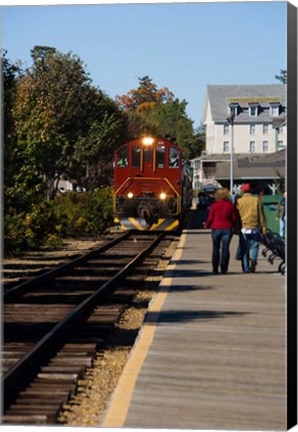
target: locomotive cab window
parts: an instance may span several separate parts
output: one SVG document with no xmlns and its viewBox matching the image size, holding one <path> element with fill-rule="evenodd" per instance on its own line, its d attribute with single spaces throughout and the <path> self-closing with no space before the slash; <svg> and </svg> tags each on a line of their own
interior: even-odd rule
<svg viewBox="0 0 298 432">
<path fill-rule="evenodd" d="M 169 168 L 178 168 L 179 166 L 179 151 L 174 147 L 170 147 L 169 150 L 169 158 L 168 162 L 169 164 Z"/>
<path fill-rule="evenodd" d="M 150 148 L 144 148 L 144 162 L 147 163 L 152 163 L 152 149 Z"/>
<path fill-rule="evenodd" d="M 138 146 L 133 146 L 132 149 L 132 166 L 135 167 L 140 167 L 141 153 L 141 148 Z"/>
<path fill-rule="evenodd" d="M 120 148 L 117 153 L 117 167 L 127 167 L 128 165 L 128 147 L 126 146 L 124 146 Z"/>
<path fill-rule="evenodd" d="M 165 146 L 163 145 L 158 145 L 156 148 L 156 167 L 159 168 L 164 168 L 165 166 Z"/>
</svg>

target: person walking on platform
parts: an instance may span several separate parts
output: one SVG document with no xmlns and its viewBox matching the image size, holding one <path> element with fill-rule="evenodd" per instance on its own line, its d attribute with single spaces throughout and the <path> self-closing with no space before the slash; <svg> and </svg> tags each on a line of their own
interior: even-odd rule
<svg viewBox="0 0 298 432">
<path fill-rule="evenodd" d="M 261 235 L 266 233 L 266 224 L 264 210 L 262 202 L 258 197 L 252 196 L 250 184 L 246 183 L 242 187 L 243 196 L 238 199 L 236 203 L 236 208 L 237 216 L 240 220 L 241 226 L 240 241 L 242 269 L 244 273 L 256 272 L 255 270 L 257 263 L 258 252 Z"/>
<path fill-rule="evenodd" d="M 225 188 L 221 188 L 216 191 L 215 196 L 215 202 L 211 205 L 207 220 L 203 225 L 206 228 L 211 228 L 212 232 L 212 244 L 213 242 L 212 259 L 213 273 L 217 274 L 218 272 L 219 264 L 223 274 L 227 273 L 229 264 L 230 254 L 229 250 L 230 244 L 233 234 L 233 229 L 236 218 L 235 208 L 230 200 L 230 194 L 229 190 Z"/>
</svg>

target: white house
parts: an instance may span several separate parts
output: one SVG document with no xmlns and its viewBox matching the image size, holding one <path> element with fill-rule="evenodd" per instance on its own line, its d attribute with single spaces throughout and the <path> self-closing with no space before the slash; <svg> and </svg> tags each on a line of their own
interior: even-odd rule
<svg viewBox="0 0 298 432">
<path fill-rule="evenodd" d="M 285 148 L 287 141 L 286 110 L 286 85 L 282 84 L 272 84 L 270 85 L 208 85 L 206 97 L 204 117 L 204 123 L 206 127 L 206 150 L 207 154 L 219 154 L 230 153 L 232 141 L 232 128 L 233 130 L 234 154 L 255 153 L 272 153 Z M 273 123 L 279 121 L 280 127 L 276 128 Z M 229 121 L 234 114 L 233 127 Z"/>
<path fill-rule="evenodd" d="M 278 165 L 280 171 L 280 161 L 284 158 L 282 150 L 286 149 L 287 141 L 286 110 L 286 84 L 272 84 L 270 85 L 208 85 L 206 96 L 204 116 L 204 122 L 206 129 L 206 149 L 201 156 L 191 161 L 194 174 L 194 182 L 193 186 L 196 190 L 206 183 L 222 184 L 224 179 L 222 169 L 229 164 L 232 141 L 236 168 L 239 160 L 253 161 L 267 155 L 277 153 L 277 158 L 272 161 Z M 247 169 L 251 169 L 249 176 L 246 169 L 245 173 L 236 170 L 235 175 L 236 184 L 242 184 L 247 178 L 261 180 L 261 170 L 256 171 L 251 161 Z M 271 173 L 265 172 L 273 182 L 276 175 L 275 166 L 271 166 Z"/>
</svg>

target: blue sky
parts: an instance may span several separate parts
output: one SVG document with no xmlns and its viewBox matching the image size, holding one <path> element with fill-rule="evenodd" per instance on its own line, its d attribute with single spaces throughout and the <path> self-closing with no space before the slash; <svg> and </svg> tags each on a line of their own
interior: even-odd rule
<svg viewBox="0 0 298 432">
<path fill-rule="evenodd" d="M 52 46 L 65 54 L 70 51 L 80 57 L 94 84 L 113 98 L 117 95 L 121 95 L 138 86 L 138 78 L 148 75 L 159 88 L 167 86 L 180 100 L 184 99 L 188 102 L 187 114 L 194 122 L 196 128 L 203 119 L 204 101 L 207 84 L 266 84 L 278 83 L 275 77 L 286 64 L 287 2 L 260 2 L 132 4 L 114 4 L 39 6 L 2 6 L 2 47 L 8 51 L 8 58 L 12 61 L 20 60 L 29 66 L 31 62 L 30 51 L 36 45 Z"/>
</svg>

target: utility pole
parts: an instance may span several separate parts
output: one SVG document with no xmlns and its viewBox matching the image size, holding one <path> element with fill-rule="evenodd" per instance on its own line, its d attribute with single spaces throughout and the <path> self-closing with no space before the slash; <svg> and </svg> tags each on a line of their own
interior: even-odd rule
<svg viewBox="0 0 298 432">
<path fill-rule="evenodd" d="M 234 124 L 235 114 L 233 111 L 227 119 L 228 122 L 231 126 L 231 139 L 230 158 L 230 191 L 231 195 L 233 193 L 234 173 Z"/>
</svg>

